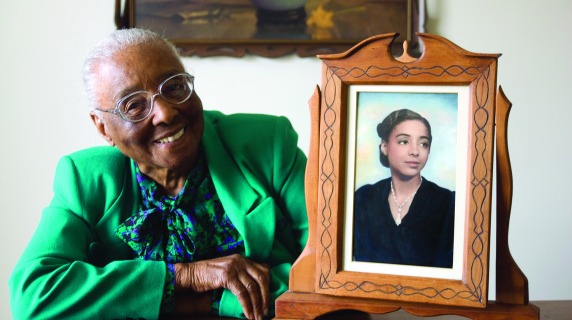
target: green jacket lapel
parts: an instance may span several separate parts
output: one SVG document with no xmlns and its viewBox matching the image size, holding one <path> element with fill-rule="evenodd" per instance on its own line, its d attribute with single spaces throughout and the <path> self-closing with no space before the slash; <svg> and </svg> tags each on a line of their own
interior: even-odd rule
<svg viewBox="0 0 572 320">
<path fill-rule="evenodd" d="M 240 131 L 226 132 L 219 130 L 217 125 L 218 121 L 224 121 L 225 116 L 219 113 L 211 113 L 205 110 L 205 127 L 202 142 L 210 172 L 216 189 L 227 214 L 245 241 L 246 255 L 254 259 L 263 259 L 267 257 L 272 247 L 275 227 L 275 220 L 277 207 L 274 201 L 264 189 L 263 184 L 258 181 L 247 180 L 244 173 L 248 169 L 235 160 L 233 150 L 229 150 L 226 146 L 232 144 L 231 140 L 240 137 Z"/>
</svg>

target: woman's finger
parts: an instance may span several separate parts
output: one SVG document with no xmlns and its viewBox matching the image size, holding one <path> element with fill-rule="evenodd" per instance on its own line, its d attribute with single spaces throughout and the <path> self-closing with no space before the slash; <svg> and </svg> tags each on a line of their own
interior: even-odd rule
<svg viewBox="0 0 572 320">
<path fill-rule="evenodd" d="M 244 258 L 241 256 L 235 264 L 236 278 L 240 283 L 237 287 L 237 291 L 241 292 L 241 288 L 245 288 L 249 298 L 243 297 L 244 305 L 250 303 L 249 307 L 245 307 L 245 316 L 248 310 L 255 319 L 262 319 L 268 309 L 269 291 L 269 273 L 267 267 Z"/>
<path fill-rule="evenodd" d="M 259 292 L 260 300 L 258 300 L 260 305 L 260 311 L 263 315 L 267 315 L 268 313 L 270 297 L 270 289 L 269 291 L 270 283 L 270 274 L 269 269 L 267 266 L 255 263 L 254 263 L 252 268 L 247 269 L 248 272 L 251 278 L 255 280 L 257 284 Z"/>
<path fill-rule="evenodd" d="M 247 288 L 239 279 L 233 279 L 228 282 L 227 290 L 228 288 L 237 298 L 243 309 L 244 315 L 245 313 L 246 318 L 250 319 L 254 319 L 253 305 L 252 302 L 249 290 Z"/>
<path fill-rule="evenodd" d="M 248 291 L 255 319 L 261 319 L 264 314 L 264 299 L 262 289 L 256 279 L 256 278 L 252 277 L 250 273 L 247 268 L 245 273 L 241 277 L 241 281 L 245 287 Z"/>
</svg>

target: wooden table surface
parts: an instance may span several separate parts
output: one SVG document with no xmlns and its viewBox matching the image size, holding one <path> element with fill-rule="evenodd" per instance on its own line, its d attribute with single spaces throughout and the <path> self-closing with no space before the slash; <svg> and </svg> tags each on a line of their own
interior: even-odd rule
<svg viewBox="0 0 572 320">
<path fill-rule="evenodd" d="M 316 318 L 316 320 L 411 320 L 415 319 L 448 320 L 455 320 L 462 319 L 466 320 L 468 318 L 449 315 L 448 316 L 422 317 L 413 316 L 402 310 L 399 310 L 394 312 L 386 314 L 376 314 L 374 315 L 357 312 L 339 312 L 333 313 Z M 563 300 L 561 301 L 533 301 L 531 303 L 540 308 L 540 319 L 545 320 L 568 320 L 572 319 L 572 300 Z M 195 320 L 227 320 L 232 318 L 226 318 L 210 316 L 201 316 L 188 318 L 178 317 L 169 317 L 164 319 L 175 320 L 180 320 L 184 319 Z"/>
</svg>

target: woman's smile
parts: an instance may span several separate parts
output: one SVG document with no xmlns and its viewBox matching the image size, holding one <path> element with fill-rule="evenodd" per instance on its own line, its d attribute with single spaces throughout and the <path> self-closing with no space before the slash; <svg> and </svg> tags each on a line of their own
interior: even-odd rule
<svg viewBox="0 0 572 320">
<path fill-rule="evenodd" d="M 172 135 L 168 137 L 157 140 L 156 142 L 160 144 L 171 143 L 175 141 L 176 141 L 183 136 L 185 129 L 185 127 L 182 127 L 182 128 L 173 135 Z"/>
</svg>

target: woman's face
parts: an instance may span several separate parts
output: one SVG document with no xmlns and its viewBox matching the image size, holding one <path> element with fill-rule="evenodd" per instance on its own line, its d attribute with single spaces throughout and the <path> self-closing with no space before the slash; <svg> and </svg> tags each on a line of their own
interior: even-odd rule
<svg viewBox="0 0 572 320">
<path fill-rule="evenodd" d="M 382 141 L 381 146 L 381 152 L 385 154 L 388 158 L 389 166 L 392 176 L 399 175 L 403 178 L 413 177 L 419 175 L 421 171 L 424 167 L 428 159 L 430 148 L 429 132 L 426 126 L 420 120 L 406 120 L 394 127 L 389 136 L 388 141 Z"/>
<path fill-rule="evenodd" d="M 145 173 L 160 169 L 188 170 L 196 159 L 204 125 L 202 102 L 194 91 L 192 96 L 183 104 L 172 104 L 157 95 L 151 115 L 143 121 L 134 123 L 126 121 L 116 114 L 102 113 L 103 121 L 98 121 L 99 116 L 92 114 L 92 118 L 101 134 L 113 145 L 117 146 L 121 152 L 135 161 Z M 96 71 L 99 79 L 96 87 L 99 107 L 106 110 L 114 109 L 118 101 L 123 97 L 135 91 L 146 90 L 155 94 L 161 82 L 170 76 L 184 72 L 184 68 L 177 57 L 168 50 L 160 46 L 147 44 L 130 48 L 117 54 L 111 59 L 100 63 Z"/>
</svg>

